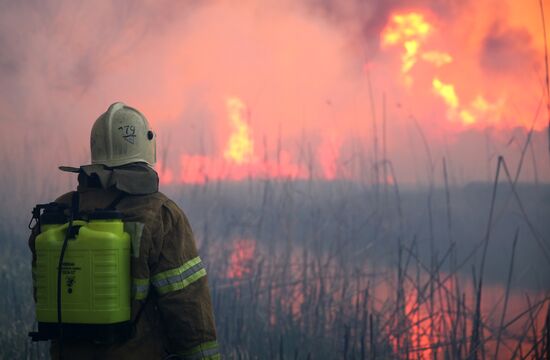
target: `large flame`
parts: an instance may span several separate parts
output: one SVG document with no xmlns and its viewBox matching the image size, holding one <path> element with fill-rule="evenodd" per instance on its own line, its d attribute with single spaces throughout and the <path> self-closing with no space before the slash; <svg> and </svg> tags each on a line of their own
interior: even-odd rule
<svg viewBox="0 0 550 360">
<path fill-rule="evenodd" d="M 390 22 L 382 34 L 382 44 L 385 46 L 401 45 L 403 49 L 401 71 L 405 76 L 405 84 L 409 86 L 412 85 L 413 80 L 411 76 L 407 75 L 417 62 L 419 57 L 420 52 L 425 40 L 431 32 L 433 28 L 431 24 L 426 21 L 423 15 L 417 12 L 393 15 Z M 440 65 L 452 61 L 452 58 L 447 54 L 433 51 L 421 54 L 421 58 Z"/>
<path fill-rule="evenodd" d="M 229 118 L 234 129 L 233 133 L 230 135 L 227 147 L 224 153 L 224 158 L 239 164 L 247 163 L 252 161 L 254 154 L 254 143 L 251 135 L 251 131 L 246 121 L 246 107 L 243 101 L 236 97 L 231 97 L 226 100 L 226 105 Z"/>
<path fill-rule="evenodd" d="M 358 52 L 346 52 L 350 45 L 333 24 L 285 13 L 271 19 L 282 27 L 283 35 L 255 17 L 245 5 L 235 7 L 213 6 L 198 18 L 207 21 L 214 15 L 240 25 L 234 32 L 228 32 L 224 21 L 209 26 L 211 36 L 207 43 L 197 34 L 191 36 L 196 62 L 185 68 L 185 79 L 193 79 L 200 84 L 207 78 L 212 91 L 201 95 L 203 108 L 188 107 L 189 115 L 183 122 L 192 122 L 195 114 L 206 114 L 204 125 L 198 119 L 194 126 L 211 136 L 209 148 L 185 146 L 178 149 L 178 161 L 171 160 L 172 172 L 162 170 L 162 182 L 203 183 L 214 180 L 241 180 L 249 178 L 346 179 L 374 182 L 415 181 L 410 164 L 423 160 L 417 129 L 422 132 L 434 160 L 445 155 L 453 166 L 450 172 L 467 174 L 464 179 L 487 180 L 478 176 L 494 166 L 495 153 L 517 159 L 515 149 L 507 145 L 513 136 L 517 145 L 531 127 L 538 131 L 544 129 L 545 123 L 534 117 L 541 94 L 540 84 L 543 74 L 539 62 L 542 46 L 539 30 L 531 24 L 536 13 L 531 5 L 522 12 L 492 15 L 487 4 L 475 3 L 471 9 L 475 22 L 469 23 L 465 10 L 447 14 L 428 6 L 406 10 L 395 8 L 377 33 L 361 40 L 372 45 L 373 51 L 368 52 L 367 79 L 359 74 L 364 58 L 357 56 Z M 217 57 L 236 49 L 241 51 L 223 67 L 217 66 Z M 550 172 L 529 166 L 530 175 L 548 178 Z M 248 99 L 253 99 L 255 121 L 251 122 Z M 382 164 L 391 160 L 395 176 Z M 471 161 L 470 149 L 477 155 L 483 151 L 487 152 Z M 516 4 L 506 0 L 507 7 L 518 10 Z M 188 144 L 204 135 L 197 132 Z M 464 161 L 472 165 L 462 171 Z"/>
<path fill-rule="evenodd" d="M 209 181 L 226 180 L 242 180 L 248 177 L 261 178 L 282 178 L 303 179 L 309 176 L 306 166 L 295 163 L 287 150 L 279 148 L 273 159 L 269 158 L 269 155 L 264 148 L 264 153 L 259 156 L 255 153 L 254 146 L 253 132 L 247 120 L 248 116 L 248 110 L 245 102 L 235 95 L 225 99 L 225 106 L 232 130 L 225 142 L 226 146 L 222 154 L 218 153 L 210 156 L 200 155 L 189 155 L 185 154 L 181 156 L 181 170 L 179 180 L 184 183 L 203 184 Z M 334 155 L 329 159 L 325 159 L 321 148 L 319 152 L 323 160 L 321 164 L 324 177 L 329 178 L 335 178 L 335 173 L 334 165 L 335 161 Z M 171 172 L 162 171 L 161 182 L 167 184 L 174 180 Z M 337 146 L 331 148 L 333 152 L 338 151 Z"/>
<path fill-rule="evenodd" d="M 399 46 L 403 48 L 401 71 L 405 85 L 411 87 L 414 81 L 411 71 L 415 65 L 420 59 L 433 66 L 432 72 L 432 90 L 436 97 L 440 98 L 447 107 L 446 119 L 452 122 L 458 122 L 465 126 L 470 126 L 476 124 L 479 118 L 486 118 L 499 112 L 502 105 L 502 100 L 493 104 L 490 103 L 479 93 L 470 104 L 465 106 L 461 104 L 460 97 L 457 92 L 455 84 L 451 82 L 440 79 L 437 73 L 437 69 L 452 64 L 454 60 L 453 56 L 447 52 L 439 49 L 424 50 L 430 36 L 434 33 L 435 26 L 428 22 L 425 16 L 418 12 L 405 13 L 393 15 L 381 35 L 382 43 L 385 47 Z"/>
<path fill-rule="evenodd" d="M 437 78 L 434 78 L 432 83 L 434 89 L 436 93 L 442 97 L 447 105 L 452 109 L 457 109 L 459 105 L 459 100 L 456 94 L 455 90 L 454 85 L 450 84 L 445 84 Z"/>
<path fill-rule="evenodd" d="M 159 135 L 159 166 L 162 182 L 203 182 L 212 179 L 238 180 L 249 177 L 352 178 L 372 182 L 387 178 L 387 161 L 391 161 L 398 182 L 422 182 L 427 177 L 417 171 L 425 160 L 417 131 L 421 129 L 434 161 L 446 156 L 452 176 L 465 180 L 485 180 L 499 154 L 517 165 L 523 155 L 517 151 L 533 127 L 533 151 L 538 168 L 524 160 L 521 180 L 549 180 L 548 154 L 541 134 L 549 124 L 544 119 L 545 45 L 540 1 L 390 1 L 294 0 L 178 2 L 168 7 L 158 2 L 140 2 L 132 7 L 126 26 L 121 26 L 119 9 L 110 5 L 59 0 L 58 4 L 31 21 L 35 26 L 21 26 L 29 16 L 26 2 L 5 8 L 0 14 L 0 33 L 18 35 L 5 37 L 0 69 L 0 120 L 8 125 L 2 139 L 8 159 L 27 152 L 27 143 L 44 145 L 41 139 L 67 145 L 38 165 L 47 170 L 55 163 L 84 163 L 87 159 L 81 151 L 91 121 L 114 100 L 121 100 L 145 113 Z M 544 6 L 545 19 L 550 18 L 550 7 Z M 97 23 L 108 24 L 98 33 Z M 254 120 L 249 116 L 251 104 L 254 110 Z M 363 76 L 366 61 L 369 77 Z M 26 139 L 29 133 L 41 140 Z M 61 133 L 52 123 L 60 124 Z"/>
</svg>

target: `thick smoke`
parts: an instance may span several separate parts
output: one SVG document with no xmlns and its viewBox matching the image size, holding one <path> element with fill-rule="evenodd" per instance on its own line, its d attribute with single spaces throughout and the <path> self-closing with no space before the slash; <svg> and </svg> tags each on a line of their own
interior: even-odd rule
<svg viewBox="0 0 550 360">
<path fill-rule="evenodd" d="M 532 45 L 532 36 L 524 29 L 502 29 L 501 24 L 495 24 L 492 32 L 487 35 L 483 42 L 483 46 L 480 58 L 480 62 L 484 69 L 497 72 L 503 74 L 512 74 L 516 75 L 531 71 L 532 68 L 540 66 L 539 62 L 541 60 Z"/>
<path fill-rule="evenodd" d="M 151 1 L 79 2 L 52 0 L 4 2 L 0 6 L 0 121 L 6 129 L 2 132 L 3 155 L 12 160 L 25 154 L 41 174 L 51 170 L 54 165 L 87 163 L 88 133 L 95 118 L 113 101 L 122 100 L 144 112 L 159 132 L 160 160 L 177 174 L 182 163 L 181 155 L 221 158 L 231 130 L 225 106 L 227 97 L 239 97 L 247 106 L 246 112 L 258 159 L 286 157 L 288 164 L 307 164 L 312 161 L 324 169 L 340 167 L 350 159 L 361 158 L 366 165 L 386 155 L 394 163 L 398 178 L 406 182 L 426 181 L 426 159 L 439 164 L 444 155 L 453 164 L 456 177 L 465 181 L 486 179 L 486 168 L 493 168 L 497 153 L 518 160 L 518 149 L 507 145 L 513 127 L 543 129 L 541 117 L 534 118 L 541 94 L 540 82 L 541 34 L 535 24 L 536 6 L 520 6 L 511 1 L 502 2 L 438 1 L 340 1 L 336 0 L 272 1 L 165 2 Z M 383 47 L 381 34 L 395 13 L 422 12 L 434 27 L 433 35 L 422 50 L 450 52 L 454 59 L 451 65 L 439 68 L 419 58 L 409 74 L 415 81 L 407 88 L 400 70 L 403 47 Z M 453 114 L 431 87 L 434 76 L 454 86 L 461 106 Z M 468 111 L 481 119 L 475 126 L 465 127 L 457 121 L 459 111 Z M 547 161 L 540 135 L 532 137 L 540 142 L 532 146 L 540 163 Z M 508 76 L 520 67 L 529 73 L 512 83 Z M 485 151 L 473 160 L 464 149 Z M 333 160 L 340 161 L 341 165 L 328 164 Z M 483 120 L 479 108 L 485 108 Z M 41 151 L 45 143 L 49 151 Z"/>
</svg>

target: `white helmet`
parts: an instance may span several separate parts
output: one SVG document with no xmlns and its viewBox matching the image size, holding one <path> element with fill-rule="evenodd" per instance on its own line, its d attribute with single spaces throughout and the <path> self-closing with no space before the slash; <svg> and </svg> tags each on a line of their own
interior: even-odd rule
<svg viewBox="0 0 550 360">
<path fill-rule="evenodd" d="M 120 102 L 116 102 L 109 107 L 107 111 L 100 116 L 95 122 L 92 129 L 90 139 L 92 164 L 102 164 L 110 167 L 114 167 L 136 162 L 144 162 L 152 166 L 156 163 L 156 136 L 150 127 L 148 121 L 139 111 Z"/>
</svg>

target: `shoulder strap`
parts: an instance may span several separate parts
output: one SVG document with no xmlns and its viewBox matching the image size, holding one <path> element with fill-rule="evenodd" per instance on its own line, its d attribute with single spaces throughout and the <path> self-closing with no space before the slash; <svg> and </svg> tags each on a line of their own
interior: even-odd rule
<svg viewBox="0 0 550 360">
<path fill-rule="evenodd" d="M 73 194 L 71 202 L 71 218 L 73 219 L 77 217 L 79 213 L 79 208 L 80 196 L 78 191 L 74 191 Z"/>
</svg>

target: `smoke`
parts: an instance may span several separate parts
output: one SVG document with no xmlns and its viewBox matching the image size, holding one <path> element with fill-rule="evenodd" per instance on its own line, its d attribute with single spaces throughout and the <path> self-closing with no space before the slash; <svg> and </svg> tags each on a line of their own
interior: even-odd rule
<svg viewBox="0 0 550 360">
<path fill-rule="evenodd" d="M 539 67 L 541 58 L 532 45 L 532 38 L 528 31 L 524 29 L 515 29 L 507 28 L 503 29 L 501 24 L 495 24 L 490 32 L 484 40 L 480 60 L 481 65 L 485 70 L 505 74 L 520 75 L 530 71 L 531 69 Z"/>
<path fill-rule="evenodd" d="M 0 123 L 10 131 L 2 131 L 3 152 L 21 153 L 26 148 L 45 170 L 59 164 L 88 163 L 88 134 L 94 119 L 114 101 L 123 101 L 143 111 L 159 133 L 159 159 L 177 178 L 183 163 L 207 158 L 210 164 L 221 162 L 232 130 L 225 105 L 226 99 L 236 97 L 246 105 L 245 120 L 257 152 L 255 158 L 281 162 L 282 156 L 290 169 L 304 168 L 313 160 L 321 174 L 336 176 L 343 163 L 363 152 L 365 164 L 386 155 L 394 162 L 400 178 L 411 180 L 423 165 L 410 165 L 425 160 L 424 136 L 434 159 L 451 156 L 465 179 L 479 179 L 478 167 L 486 168 L 486 161 L 475 160 L 476 166 L 462 165 L 471 162 L 463 148 L 486 148 L 481 141 L 485 136 L 465 136 L 471 132 L 485 134 L 487 127 L 505 135 L 515 127 L 542 130 L 544 121 L 534 117 L 541 94 L 539 82 L 542 37 L 535 25 L 536 7 L 505 2 L 433 1 L 344 1 L 334 0 L 209 2 L 133 1 L 76 2 L 61 0 L 6 2 L 0 3 Z M 405 43 L 384 47 L 380 37 L 396 13 L 419 12 L 434 31 L 418 45 L 412 66 L 405 75 L 401 70 Z M 431 85 L 436 77 L 443 84 L 452 85 L 457 99 L 451 111 Z M 447 55 L 453 59 L 442 63 L 435 58 Z M 45 143 L 50 150 L 47 155 L 39 150 Z M 504 143 L 495 145 L 496 149 L 508 149 Z M 542 163 L 548 154 L 538 153 Z M 510 74 L 523 74 L 510 80 Z"/>
<path fill-rule="evenodd" d="M 425 9 L 435 14 L 446 21 L 451 21 L 461 13 L 467 7 L 470 2 L 469 0 L 433 0 L 429 1 L 421 0 L 386 0 L 368 1 L 354 0 L 350 1 L 334 0 L 306 0 L 305 3 L 312 9 L 313 13 L 325 17 L 338 24 L 347 34 L 353 44 L 363 50 L 367 47 L 369 52 L 377 52 L 379 49 L 379 35 L 386 25 L 392 13 L 399 11 L 409 11 L 419 9 Z"/>
</svg>

